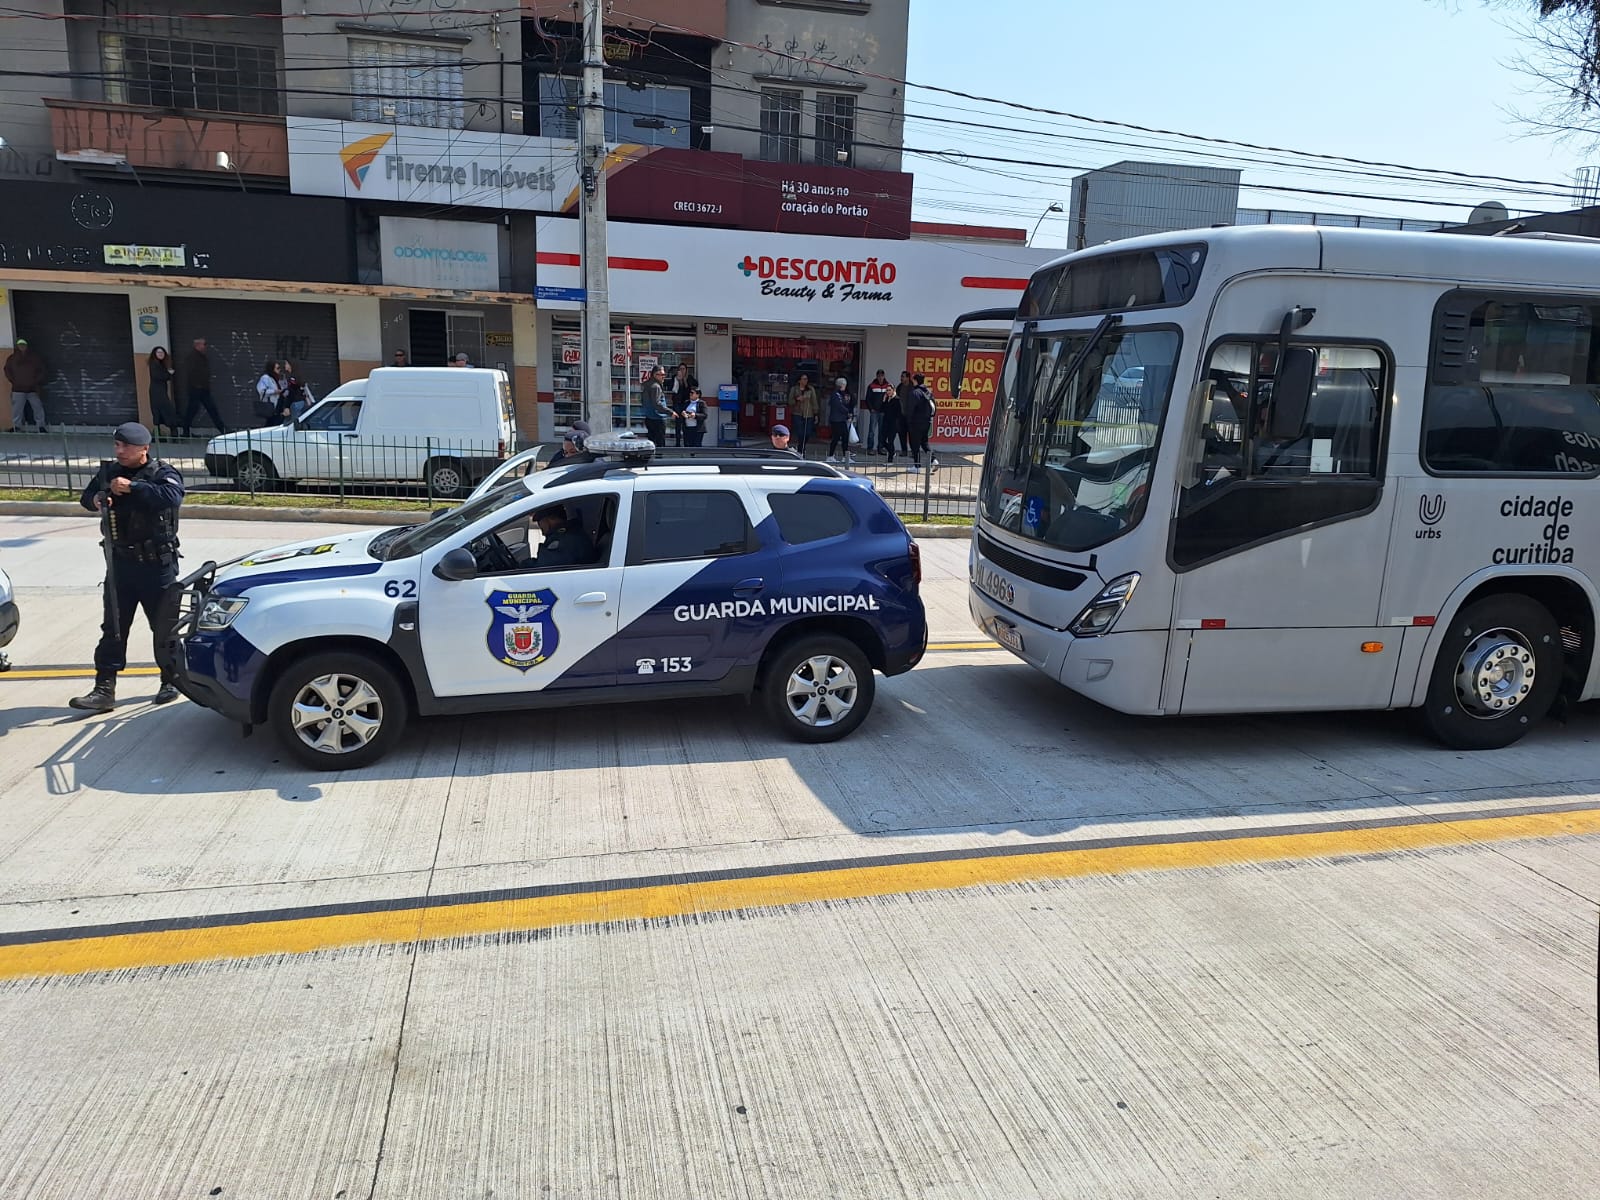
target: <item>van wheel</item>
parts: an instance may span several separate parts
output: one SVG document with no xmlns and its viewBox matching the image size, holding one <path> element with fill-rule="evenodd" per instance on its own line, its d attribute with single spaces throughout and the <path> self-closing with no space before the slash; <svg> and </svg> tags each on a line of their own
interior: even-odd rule
<svg viewBox="0 0 1600 1200">
<path fill-rule="evenodd" d="M 270 490 L 276 483 L 278 478 L 276 470 L 271 460 L 262 454 L 254 452 L 245 452 L 237 457 L 234 468 L 234 476 L 237 490 L 246 491 L 259 491 Z"/>
<path fill-rule="evenodd" d="M 359 652 L 335 652 L 308 656 L 291 664 L 274 684 L 268 703 L 268 721 L 284 748 L 304 765 L 323 770 L 342 770 L 365 766 L 386 754 L 401 736 L 409 714 L 406 694 L 389 668 L 373 657 Z"/>
<path fill-rule="evenodd" d="M 854 642 L 835 636 L 821 635 L 801 638 L 778 648 L 770 657 L 764 673 L 763 698 L 770 719 L 794 740 L 811 743 L 831 742 L 845 737 L 861 724 L 872 706 L 876 685 L 871 665 Z"/>
<path fill-rule="evenodd" d="M 429 461 L 425 469 L 425 480 L 435 498 L 452 499 L 464 494 L 468 486 L 468 478 L 462 463 L 452 459 L 437 459 Z"/>
<path fill-rule="evenodd" d="M 1433 734 L 1448 747 L 1464 750 L 1495 749 L 1513 744 L 1549 712 L 1560 686 L 1565 659 L 1557 624 L 1545 607 L 1524 595 L 1495 595 L 1468 606 L 1451 623 L 1434 664 L 1424 705 L 1424 716 Z"/>
</svg>

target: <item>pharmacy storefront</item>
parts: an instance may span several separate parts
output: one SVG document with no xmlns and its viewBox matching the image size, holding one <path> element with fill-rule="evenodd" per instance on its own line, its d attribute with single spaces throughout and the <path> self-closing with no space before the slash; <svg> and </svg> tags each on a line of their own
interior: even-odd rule
<svg viewBox="0 0 1600 1200">
<path fill-rule="evenodd" d="M 894 382 L 903 370 L 924 372 L 942 403 L 933 441 L 951 445 L 982 445 L 993 400 L 992 383 L 965 390 L 959 405 L 948 398 L 949 326 L 962 311 L 1016 304 L 1032 270 L 1058 254 L 1011 243 L 856 239 L 610 222 L 609 239 L 614 424 L 640 427 L 639 384 L 647 366 L 687 364 L 710 404 L 722 393 L 742 436 L 758 435 L 773 423 L 787 423 L 788 392 L 803 373 L 824 397 L 838 377 L 858 396 L 880 368 Z M 575 299 L 539 301 L 539 345 L 551 347 L 550 390 L 540 390 L 541 436 L 550 437 L 581 416 L 581 306 Z M 541 290 L 580 288 L 578 222 L 546 217 L 538 226 L 537 278 Z M 995 350 L 979 350 L 979 365 Z"/>
</svg>

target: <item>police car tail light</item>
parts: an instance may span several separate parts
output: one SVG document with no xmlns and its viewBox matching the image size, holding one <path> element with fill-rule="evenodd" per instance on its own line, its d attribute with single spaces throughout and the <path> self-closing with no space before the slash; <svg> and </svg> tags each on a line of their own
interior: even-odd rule
<svg viewBox="0 0 1600 1200">
<path fill-rule="evenodd" d="M 916 541 L 912 540 L 909 547 L 909 551 L 912 570 L 911 583 L 912 588 L 919 588 L 922 581 L 922 563 L 920 547 Z"/>
<path fill-rule="evenodd" d="M 248 598 L 240 597 L 213 596 L 207 598 L 202 605 L 197 623 L 199 629 L 205 631 L 218 631 L 227 628 L 244 609 L 248 603 Z"/>
<path fill-rule="evenodd" d="M 1117 578 L 1110 583 L 1094 598 L 1068 627 L 1069 631 L 1078 637 L 1094 637 L 1109 633 L 1130 601 L 1140 579 L 1139 573 L 1135 572 Z"/>
</svg>

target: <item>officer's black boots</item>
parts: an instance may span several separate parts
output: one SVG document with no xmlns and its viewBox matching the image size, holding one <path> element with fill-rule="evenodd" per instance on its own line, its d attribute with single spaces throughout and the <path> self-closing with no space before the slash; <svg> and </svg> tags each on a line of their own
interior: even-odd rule
<svg viewBox="0 0 1600 1200">
<path fill-rule="evenodd" d="M 159 688 L 153 699 L 152 703 L 159 705 L 167 704 L 179 697 L 179 692 L 175 685 L 168 679 L 163 679 Z"/>
<path fill-rule="evenodd" d="M 115 703 L 116 676 L 114 672 L 97 672 L 94 688 L 86 695 L 72 698 L 68 701 L 71 708 L 103 713 L 113 711 Z"/>
</svg>

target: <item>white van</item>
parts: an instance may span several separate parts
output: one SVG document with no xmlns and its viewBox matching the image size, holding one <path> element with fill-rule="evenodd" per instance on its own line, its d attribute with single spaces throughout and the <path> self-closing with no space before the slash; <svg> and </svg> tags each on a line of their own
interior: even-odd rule
<svg viewBox="0 0 1600 1200">
<path fill-rule="evenodd" d="M 427 485 L 436 498 L 462 497 L 504 459 L 515 439 L 509 380 L 504 370 L 471 368 L 385 367 L 336 388 L 295 420 L 282 425 L 224 434 L 209 441 L 204 459 L 208 473 L 233 478 L 241 489 L 257 490 L 296 480 L 412 482 Z"/>
</svg>

